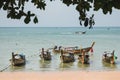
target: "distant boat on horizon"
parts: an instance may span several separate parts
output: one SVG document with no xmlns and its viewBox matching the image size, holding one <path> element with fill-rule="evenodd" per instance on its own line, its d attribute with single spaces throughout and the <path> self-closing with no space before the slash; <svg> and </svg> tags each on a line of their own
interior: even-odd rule
<svg viewBox="0 0 120 80">
<path fill-rule="evenodd" d="M 76 31 L 75 34 L 86 34 L 86 31 Z"/>
</svg>

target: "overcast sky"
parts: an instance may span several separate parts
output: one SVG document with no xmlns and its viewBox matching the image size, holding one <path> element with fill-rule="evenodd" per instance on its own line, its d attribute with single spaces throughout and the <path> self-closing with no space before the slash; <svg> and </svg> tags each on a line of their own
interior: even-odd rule
<svg viewBox="0 0 120 80">
<path fill-rule="evenodd" d="M 25 8 L 27 9 L 25 10 L 30 10 L 35 12 L 37 14 L 39 21 L 39 23 L 38 24 L 34 24 L 32 21 L 28 24 L 25 24 L 23 19 L 21 20 L 14 20 L 8 19 L 6 18 L 7 12 L 6 12 L 2 10 L 0 10 L 1 11 L 0 16 L 0 27 L 28 27 L 26 26 L 31 27 L 77 27 L 81 26 L 79 24 L 79 14 L 75 9 L 76 6 L 71 5 L 71 6 L 68 7 L 60 1 L 56 1 L 58 0 L 52 2 L 48 2 L 47 4 L 46 9 L 45 11 L 40 11 L 39 9 L 37 10 L 33 5 L 29 4 L 26 4 L 30 6 Z M 120 26 L 120 9 L 119 11 L 114 9 L 112 13 L 112 15 L 106 14 L 108 15 L 103 15 L 101 10 L 97 12 L 90 12 L 89 14 L 95 13 L 95 22 L 96 22 L 95 26 L 108 26 L 106 27 L 113 26 Z"/>
</svg>

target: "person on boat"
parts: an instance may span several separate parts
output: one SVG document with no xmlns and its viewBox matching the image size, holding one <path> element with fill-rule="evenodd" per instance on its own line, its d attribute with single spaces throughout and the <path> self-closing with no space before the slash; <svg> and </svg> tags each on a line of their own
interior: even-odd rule
<svg viewBox="0 0 120 80">
<path fill-rule="evenodd" d="M 43 57 L 44 57 L 44 48 L 42 48 L 42 51 L 40 56 Z"/>
<path fill-rule="evenodd" d="M 74 54 L 73 53 L 69 53 L 70 58 L 74 61 L 75 61 L 74 56 Z"/>
<path fill-rule="evenodd" d="M 63 46 L 59 46 L 59 51 L 62 47 Z"/>
<path fill-rule="evenodd" d="M 46 53 L 48 56 L 51 56 L 49 50 L 47 50 Z"/>
<path fill-rule="evenodd" d="M 57 46 L 54 46 L 54 50 L 57 49 Z"/>
<path fill-rule="evenodd" d="M 107 54 L 103 54 L 103 58 L 106 59 L 107 58 Z"/>
</svg>

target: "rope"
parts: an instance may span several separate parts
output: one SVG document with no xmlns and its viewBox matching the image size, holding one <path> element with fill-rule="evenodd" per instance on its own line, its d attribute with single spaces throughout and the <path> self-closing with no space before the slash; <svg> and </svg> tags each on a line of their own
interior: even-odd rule
<svg viewBox="0 0 120 80">
<path fill-rule="evenodd" d="M 37 54 L 30 55 L 25 58 L 28 58 L 33 57 L 38 55 L 39 57 L 39 53 L 35 53 Z"/>
<path fill-rule="evenodd" d="M 2 72 L 9 68 L 10 66 L 11 65 L 7 65 L 6 67 L 0 70 L 0 72 Z"/>
</svg>

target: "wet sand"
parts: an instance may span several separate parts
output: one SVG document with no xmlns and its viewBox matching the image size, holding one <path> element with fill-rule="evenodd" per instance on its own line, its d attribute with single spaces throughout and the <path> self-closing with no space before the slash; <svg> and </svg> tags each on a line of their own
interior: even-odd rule
<svg viewBox="0 0 120 80">
<path fill-rule="evenodd" d="M 64 71 L 62 72 L 0 72 L 0 80 L 120 80 L 120 71 Z"/>
</svg>

